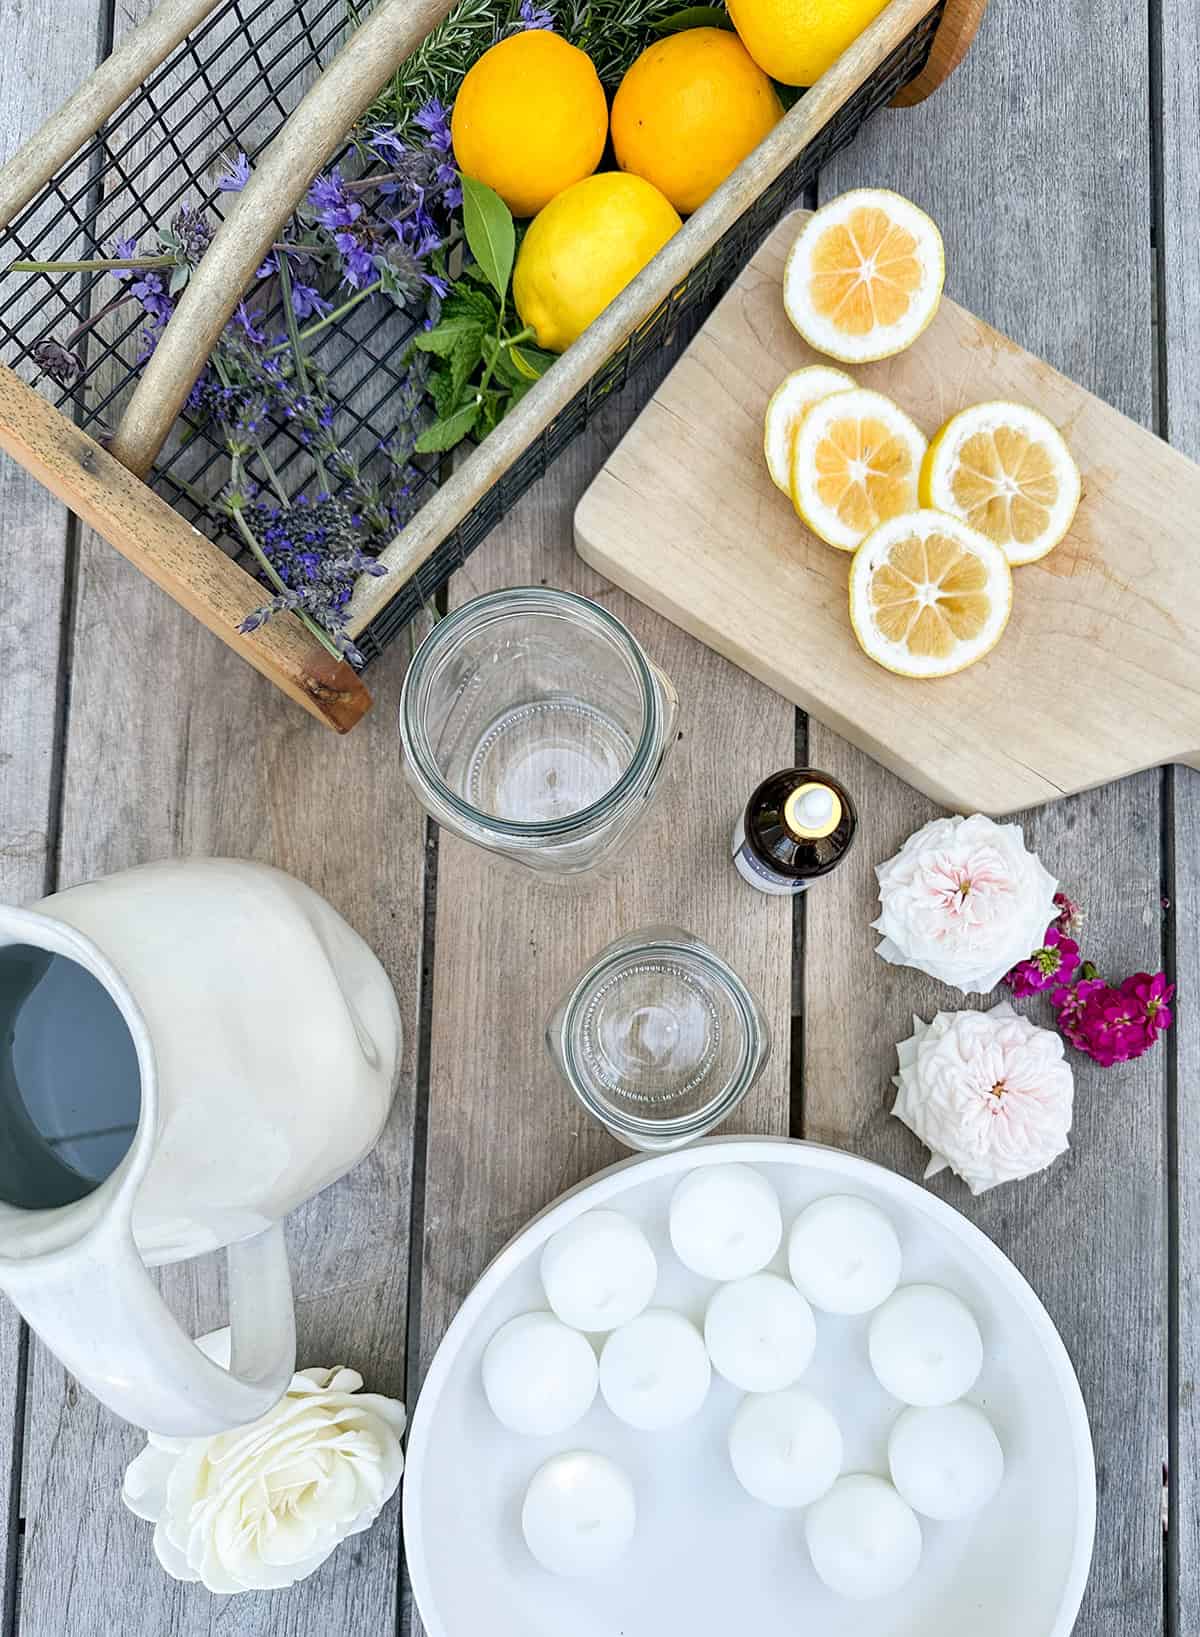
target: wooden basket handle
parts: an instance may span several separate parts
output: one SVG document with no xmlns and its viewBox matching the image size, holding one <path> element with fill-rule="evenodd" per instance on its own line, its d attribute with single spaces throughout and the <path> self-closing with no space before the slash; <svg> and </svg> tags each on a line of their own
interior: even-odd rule
<svg viewBox="0 0 1200 1637">
<path fill-rule="evenodd" d="M 913 106 L 923 101 L 939 88 L 964 58 L 980 27 L 988 0 L 948 0 L 935 36 L 926 65 L 916 77 L 893 98 L 892 106 L 899 107 Z"/>
<path fill-rule="evenodd" d="M 113 454 L 134 474 L 146 476 L 252 276 L 317 175 L 390 76 L 449 10 L 453 0 L 383 0 L 343 47 L 289 117 L 255 165 L 249 179 L 190 278 L 174 312 L 142 372 L 110 446 Z"/>
<path fill-rule="evenodd" d="M 7 226 L 23 208 L 190 32 L 219 4 L 221 0 L 163 0 L 143 22 L 132 30 L 59 109 L 49 116 L 0 171 L 0 230 Z"/>
</svg>

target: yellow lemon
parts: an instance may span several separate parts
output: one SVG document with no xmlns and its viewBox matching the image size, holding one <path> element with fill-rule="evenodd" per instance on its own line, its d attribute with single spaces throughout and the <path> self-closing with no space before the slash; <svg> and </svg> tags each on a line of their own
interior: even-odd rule
<svg viewBox="0 0 1200 1637">
<path fill-rule="evenodd" d="M 625 73 L 611 110 L 613 142 L 619 167 L 651 181 L 683 215 L 695 211 L 772 129 L 782 116 L 782 107 L 767 75 L 757 66 L 736 36 L 727 30 L 707 27 L 683 31 L 650 45 Z"/>
<path fill-rule="evenodd" d="M 532 216 L 561 191 L 595 171 L 604 150 L 608 125 L 607 102 L 594 66 L 586 54 L 549 30 L 533 29 L 508 36 L 486 51 L 465 75 L 453 107 L 451 127 L 455 159 L 464 175 L 494 188 L 516 217 Z"/>
<path fill-rule="evenodd" d="M 976 662 L 993 648 L 1007 625 L 1012 606 L 1012 574 L 1002 548 L 961 520 L 932 510 L 919 510 L 881 523 L 858 548 L 851 565 L 849 585 L 850 617 L 855 636 L 866 654 L 885 668 L 901 676 L 928 678 L 950 675 Z"/>
<path fill-rule="evenodd" d="M 682 224 L 678 213 L 658 189 L 638 176 L 617 172 L 586 177 L 561 193 L 538 214 L 525 233 L 514 269 L 513 296 L 523 324 L 533 327 L 539 347 L 561 353 L 653 257 Z"/>
<path fill-rule="evenodd" d="M 859 388 L 822 398 L 803 415 L 792 445 L 791 489 L 794 506 L 802 521 L 826 543 L 848 552 L 857 549 L 867 535 L 883 521 L 918 508 L 918 479 L 928 444 L 920 430 L 894 402 L 874 390 Z"/>
<path fill-rule="evenodd" d="M 728 10 L 738 33 L 753 59 L 767 74 L 785 85 L 812 86 L 883 9 L 888 0 L 728 0 Z"/>
<path fill-rule="evenodd" d="M 960 517 L 998 544 L 1014 567 L 1041 559 L 1061 541 L 1069 529 L 1081 497 L 1081 476 L 1060 432 L 1045 416 L 1025 405 L 1000 401 L 978 404 L 954 416 L 938 433 L 928 449 L 920 477 L 921 503 Z"/>
<path fill-rule="evenodd" d="M 889 190 L 857 188 L 823 206 L 806 222 L 789 255 L 784 274 L 784 305 L 791 323 L 812 347 L 840 361 L 855 363 L 882 360 L 910 347 L 934 318 L 941 300 L 945 269 L 943 240 L 934 222 L 912 202 Z"/>
<path fill-rule="evenodd" d="M 843 372 L 824 366 L 810 366 L 791 373 L 775 391 L 768 403 L 764 419 L 764 453 L 772 481 L 787 495 L 791 492 L 792 453 L 796 435 L 804 415 L 814 404 L 837 392 L 854 390 L 857 384 Z"/>
</svg>

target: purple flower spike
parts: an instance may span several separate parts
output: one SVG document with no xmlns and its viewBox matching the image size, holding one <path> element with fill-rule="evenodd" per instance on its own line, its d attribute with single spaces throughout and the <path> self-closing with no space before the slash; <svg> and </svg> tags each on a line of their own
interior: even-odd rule
<svg viewBox="0 0 1200 1637">
<path fill-rule="evenodd" d="M 536 5 L 533 0 L 521 0 L 519 15 L 521 27 L 526 30 L 554 30 L 554 15 L 549 9 Z"/>
<path fill-rule="evenodd" d="M 218 180 L 218 189 L 223 192 L 239 192 L 247 185 L 250 175 L 250 167 L 247 155 L 239 151 L 227 170 Z"/>
<path fill-rule="evenodd" d="M 324 316 L 332 310 L 332 303 L 327 300 L 314 288 L 299 282 L 294 282 L 292 286 L 292 304 L 294 312 L 299 319 L 305 319 L 317 315 Z"/>
</svg>

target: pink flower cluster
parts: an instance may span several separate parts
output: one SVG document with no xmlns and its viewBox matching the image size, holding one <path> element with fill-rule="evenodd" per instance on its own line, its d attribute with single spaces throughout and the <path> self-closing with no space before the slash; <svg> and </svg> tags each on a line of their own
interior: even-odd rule
<svg viewBox="0 0 1200 1637">
<path fill-rule="evenodd" d="M 1175 990 L 1162 974 L 1136 973 L 1114 988 L 1098 977 L 1086 975 L 1095 970 L 1086 965 L 1079 981 L 1056 989 L 1052 996 L 1062 1034 L 1076 1047 L 1104 1067 L 1138 1058 L 1153 1046 L 1161 1033 L 1170 1027 L 1173 1015 L 1170 1006 Z"/>
<path fill-rule="evenodd" d="M 1080 947 L 1071 934 L 1081 924 L 1082 912 L 1069 898 L 1058 892 L 1053 899 L 1060 913 L 1047 930 L 1044 944 L 1012 969 L 1004 980 L 1019 999 L 1050 989 L 1060 1030 L 1070 1043 L 1104 1067 L 1132 1060 L 1149 1050 L 1172 1022 L 1171 1002 L 1176 991 L 1163 974 L 1134 973 L 1117 987 L 1108 985 L 1089 962 L 1080 966 Z"/>
</svg>

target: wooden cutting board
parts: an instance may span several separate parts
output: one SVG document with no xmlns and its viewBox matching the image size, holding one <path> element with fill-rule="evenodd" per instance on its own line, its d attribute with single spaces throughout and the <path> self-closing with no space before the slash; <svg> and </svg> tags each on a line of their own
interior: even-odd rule
<svg viewBox="0 0 1200 1637">
<path fill-rule="evenodd" d="M 785 219 L 724 299 L 584 495 L 575 514 L 576 549 L 600 572 L 804 708 L 922 791 L 956 811 L 1007 814 L 1171 760 L 1200 764 L 1200 467 L 949 300 L 921 339 L 903 356 L 849 372 L 897 400 L 929 436 L 958 409 L 985 399 L 1008 398 L 1037 406 L 1061 428 L 1083 472 L 1084 496 L 1069 537 L 1041 563 L 1014 570 L 1014 611 L 1007 630 L 992 654 L 959 676 L 920 681 L 897 678 L 865 658 L 852 637 L 847 610 L 848 557 L 807 532 L 767 475 L 761 449 L 764 405 L 786 372 L 821 359 L 802 342 L 782 311 L 783 263 L 804 216 Z"/>
</svg>

